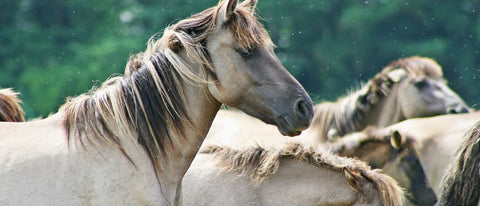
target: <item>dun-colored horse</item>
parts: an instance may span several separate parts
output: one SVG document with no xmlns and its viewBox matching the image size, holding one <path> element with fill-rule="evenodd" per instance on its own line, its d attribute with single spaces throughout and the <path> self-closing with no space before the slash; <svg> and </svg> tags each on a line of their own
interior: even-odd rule
<svg viewBox="0 0 480 206">
<path fill-rule="evenodd" d="M 100 88 L 70 100 L 55 114 L 45 119 L 24 123 L 13 123 L 5 122 L 0 124 L 0 205 L 180 205 L 182 178 L 197 152 L 221 104 L 235 107 L 270 124 L 276 125 L 281 133 L 287 135 L 296 135 L 309 126 L 313 113 L 311 101 L 303 88 L 284 68 L 274 53 L 273 44 L 263 26 L 256 20 L 254 11 L 257 0 L 247 0 L 237 5 L 237 0 L 221 0 L 218 5 L 196 14 L 165 29 L 162 37 L 158 40 L 152 39 L 145 51 L 131 57 L 126 67 L 124 75 L 110 79 Z"/>
<path fill-rule="evenodd" d="M 236 150 L 224 147 L 213 146 L 207 148 L 206 152 L 198 154 L 185 176 L 183 182 L 184 194 L 183 198 L 185 205 L 305 205 L 402 205 L 403 197 L 402 190 L 391 177 L 382 174 L 377 170 L 372 170 L 363 162 L 348 158 L 336 156 L 320 148 L 314 149 L 297 144 L 290 144 L 285 146 L 270 150 L 259 147 L 254 147 L 243 150 Z"/>
<path fill-rule="evenodd" d="M 440 65 L 432 59 L 424 57 L 412 56 L 414 57 L 405 58 L 394 61 L 386 67 L 372 79 L 361 89 L 335 102 L 326 102 L 315 106 L 316 114 L 312 129 L 318 129 L 318 141 L 323 142 L 338 136 L 343 136 L 349 133 L 362 130 L 368 126 L 384 127 L 410 118 L 432 116 L 453 113 L 463 113 L 471 111 L 461 98 L 447 86 L 446 81 L 443 77 L 443 73 Z"/>
<path fill-rule="evenodd" d="M 459 205 L 466 206 L 475 206 L 480 205 L 480 122 L 477 122 L 475 126 L 466 134 L 464 139 L 456 151 L 454 159 L 450 163 L 447 172 L 442 181 L 442 187 L 441 198 L 439 204 L 441 206 Z"/>
<path fill-rule="evenodd" d="M 369 127 L 363 131 L 350 134 L 339 139 L 333 143 L 325 143 L 330 151 L 341 156 L 354 157 L 366 162 L 374 168 L 382 168 L 383 172 L 394 178 L 406 190 L 408 199 L 412 204 L 426 206 L 435 204 L 437 200 L 436 196 L 426 178 L 425 173 L 419 159 L 417 151 L 414 146 L 414 140 L 401 134 L 397 131 L 394 131 L 390 134 L 377 134 L 374 128 Z"/>
<path fill-rule="evenodd" d="M 15 92 L 11 89 L 7 88 L 9 89 L 0 89 L 0 121 L 17 122 L 23 122 L 25 121 L 24 112 L 21 106 L 20 107 L 21 100 L 16 96 L 20 93 Z"/>
</svg>

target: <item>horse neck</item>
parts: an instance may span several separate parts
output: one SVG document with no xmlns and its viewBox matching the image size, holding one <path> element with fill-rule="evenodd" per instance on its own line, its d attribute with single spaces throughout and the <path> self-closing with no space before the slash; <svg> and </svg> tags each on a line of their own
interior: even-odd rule
<svg viewBox="0 0 480 206">
<path fill-rule="evenodd" d="M 359 98 L 365 88 L 360 90 L 335 102 L 328 102 L 319 104 L 314 107 L 315 112 L 311 127 L 308 130 L 319 136 L 320 142 L 324 142 L 328 140 L 331 131 L 335 129 L 334 136 L 341 136 L 364 129 L 369 124 L 364 124 L 365 113 L 369 111 L 369 104 L 364 107 L 360 107 Z"/>
<path fill-rule="evenodd" d="M 183 136 L 176 136 L 175 139 L 179 140 L 175 146 L 176 153 L 171 154 L 167 157 L 168 159 L 167 163 L 161 167 L 164 168 L 176 168 L 175 171 L 170 171 L 175 173 L 177 177 L 181 179 L 187 170 L 206 136 L 219 108 L 222 105 L 212 97 L 208 91 L 207 85 L 202 83 L 197 84 L 183 80 L 180 85 L 183 89 L 185 96 L 186 113 L 189 115 L 191 126 L 187 127 Z M 203 68 L 201 68 L 200 64 L 192 62 L 185 52 L 182 50 L 179 51 L 179 55 L 187 66 L 191 69 L 191 71 L 199 76 L 203 75 L 202 72 Z M 163 173 L 167 174 L 164 170 Z"/>
<path fill-rule="evenodd" d="M 402 82 L 397 82 L 392 86 L 386 95 L 381 97 L 376 103 L 372 104 L 367 112 L 365 112 L 363 121 L 361 121 L 363 125 L 361 129 L 363 129 L 367 126 L 375 126 L 379 128 L 388 126 L 401 121 L 405 119 L 400 103 L 401 99 L 399 99 L 397 95 L 399 90 L 399 86 Z"/>
</svg>

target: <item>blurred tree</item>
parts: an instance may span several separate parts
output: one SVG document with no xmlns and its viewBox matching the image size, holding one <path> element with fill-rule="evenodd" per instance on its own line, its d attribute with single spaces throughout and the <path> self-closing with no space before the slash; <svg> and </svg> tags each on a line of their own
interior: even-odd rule
<svg viewBox="0 0 480 206">
<path fill-rule="evenodd" d="M 406 0 L 347 0 L 339 1 L 317 0 L 283 0 L 271 1 L 259 0 L 258 12 L 278 47 L 276 51 L 285 67 L 303 84 L 314 100 L 334 100 L 371 78 L 390 62 L 398 58 L 419 55 L 435 58 L 443 67 L 445 75 L 452 87 L 472 106 L 477 107 L 480 97 L 474 86 L 480 77 L 479 59 L 480 37 L 480 0 L 437 1 L 431 0 L 420 1 Z M 122 73 L 129 55 L 145 50 L 146 41 L 153 35 L 162 32 L 165 27 L 190 15 L 217 4 L 217 0 L 105 0 L 101 1 L 87 0 L 5 0 L 0 3 L 0 59 L 1 66 L 0 87 L 13 87 L 21 92 L 28 117 L 48 114 L 57 110 L 67 97 L 86 92 L 94 85 L 98 85 L 114 73 Z"/>
</svg>

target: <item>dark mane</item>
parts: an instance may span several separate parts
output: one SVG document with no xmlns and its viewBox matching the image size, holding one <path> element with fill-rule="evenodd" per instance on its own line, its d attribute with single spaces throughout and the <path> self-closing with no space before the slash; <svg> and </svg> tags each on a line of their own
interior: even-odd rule
<svg viewBox="0 0 480 206">
<path fill-rule="evenodd" d="M 439 78 L 443 77 L 442 70 L 438 63 L 429 58 L 415 56 L 407 58 L 401 59 L 391 63 L 387 66 L 379 73 L 372 78 L 367 84 L 360 89 L 344 97 L 340 98 L 335 102 L 327 102 L 321 103 L 315 106 L 315 117 L 311 125 L 318 125 L 322 136 L 321 139 L 325 141 L 329 138 L 327 135 L 331 130 L 337 136 L 342 136 L 349 133 L 363 129 L 362 123 L 365 116 L 370 110 L 371 107 L 379 102 L 383 98 L 391 94 L 391 88 L 400 80 L 392 79 L 388 74 L 394 70 L 399 69 L 405 70 L 410 78 L 422 77 Z"/>
<path fill-rule="evenodd" d="M 24 116 L 24 112 L 20 104 L 22 101 L 16 96 L 20 93 L 15 92 L 11 89 L 7 88 L 9 89 L 0 89 L 0 121 L 15 122 L 24 122 L 25 120 Z"/>
<path fill-rule="evenodd" d="M 179 22 L 165 29 L 163 36 L 159 39 L 151 38 L 145 51 L 131 56 L 126 66 L 124 75 L 109 79 L 99 89 L 93 89 L 88 93 L 68 100 L 61 109 L 66 115 L 64 125 L 68 135 L 69 142 L 77 142 L 84 147 L 88 145 L 109 144 L 120 149 L 127 157 L 118 136 L 132 137 L 134 142 L 138 142 L 147 152 L 157 172 L 161 171 L 159 160 L 166 161 L 160 156 L 175 152 L 174 147 L 180 147 L 186 139 L 173 139 L 174 135 L 184 136 L 185 128 L 195 128 L 188 116 L 182 83 L 191 82 L 198 84 L 208 84 L 208 76 L 213 74 L 209 55 L 205 48 L 206 39 L 214 30 L 218 13 L 223 0 L 218 5 Z M 227 25 L 238 43 L 246 47 L 263 43 L 270 40 L 269 36 L 255 17 L 249 6 L 245 2 L 236 8 L 235 13 Z M 195 74 L 187 67 L 178 53 L 181 50 L 185 51 L 187 56 L 194 62 L 199 63 L 202 67 L 202 74 Z"/>
<path fill-rule="evenodd" d="M 446 206 L 455 205 L 476 206 L 480 201 L 480 121 L 465 135 L 465 138 L 459 147 L 453 160 L 449 165 L 446 174 L 442 180 L 442 190 L 439 205 L 444 205 Z"/>
</svg>

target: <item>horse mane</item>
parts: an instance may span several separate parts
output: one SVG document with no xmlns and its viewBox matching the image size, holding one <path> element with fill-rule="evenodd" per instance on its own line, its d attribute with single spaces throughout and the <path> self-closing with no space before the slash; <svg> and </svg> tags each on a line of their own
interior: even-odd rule
<svg viewBox="0 0 480 206">
<path fill-rule="evenodd" d="M 20 104 L 22 101 L 16 96 L 20 93 L 14 91 L 10 88 L 5 88 L 7 89 L 0 89 L 0 121 L 15 122 L 23 122 L 25 121 L 24 112 Z"/>
<path fill-rule="evenodd" d="M 454 158 L 449 165 L 446 174 L 442 180 L 442 190 L 439 205 L 477 205 L 480 201 L 480 126 L 480 122 L 478 122 L 466 135 L 464 140 L 458 148 Z"/>
<path fill-rule="evenodd" d="M 403 190 L 399 187 L 394 179 L 379 172 L 381 170 L 373 170 L 365 163 L 361 161 L 349 158 L 337 156 L 321 148 L 306 147 L 299 143 L 291 142 L 283 147 L 275 149 L 267 149 L 260 147 L 254 147 L 243 150 L 237 150 L 226 147 L 211 145 L 201 150 L 200 152 L 214 154 L 217 161 L 217 166 L 224 172 L 233 172 L 241 176 L 248 175 L 253 183 L 257 186 L 270 177 L 275 174 L 280 166 L 280 159 L 292 159 L 305 162 L 320 168 L 326 168 L 342 172 L 344 168 L 359 174 L 368 181 L 373 183 L 380 194 L 382 202 L 386 205 L 397 205 L 403 203 Z"/>
<path fill-rule="evenodd" d="M 398 69 L 403 69 L 410 78 L 426 77 L 435 78 L 440 78 L 443 76 L 442 69 L 438 63 L 432 59 L 425 57 L 414 56 L 407 58 L 399 59 L 386 66 L 381 72 L 377 74 L 360 89 L 350 93 L 346 96 L 340 98 L 335 102 L 325 102 L 315 105 L 315 115 L 311 125 L 318 125 L 322 136 L 322 140 L 327 140 L 329 131 L 333 131 L 334 135 L 341 136 L 361 129 L 363 120 L 372 106 L 376 104 L 384 97 L 390 95 L 391 89 L 399 80 L 392 79 L 388 74 L 392 71 Z"/>
<path fill-rule="evenodd" d="M 180 147 L 186 140 L 185 136 L 186 128 L 195 128 L 188 115 L 182 83 L 210 84 L 208 77 L 215 79 L 209 54 L 205 47 L 208 36 L 213 32 L 216 25 L 216 19 L 223 1 L 220 1 L 218 5 L 205 10 L 166 28 L 161 39 L 155 35 L 149 39 L 146 51 L 130 56 L 123 75 L 110 78 L 98 88 L 94 88 L 88 93 L 67 100 L 60 110 L 65 112 L 64 126 L 67 132 L 67 139 L 79 142 L 84 148 L 88 144 L 102 143 L 111 145 L 120 149 L 127 158 L 131 160 L 125 152 L 121 142 L 119 136 L 130 136 L 134 142 L 138 142 L 146 151 L 157 173 L 161 171 L 160 160 L 167 162 L 168 158 L 159 158 L 176 152 L 175 147 Z M 233 15 L 226 24 L 235 39 L 241 46 L 248 47 L 266 43 L 270 38 L 263 27 L 256 19 L 249 5 L 249 0 L 239 5 Z M 200 74 L 193 73 L 179 54 L 183 50 L 190 59 L 201 66 Z M 185 139 L 174 139 L 174 135 L 181 135 Z"/>
</svg>

